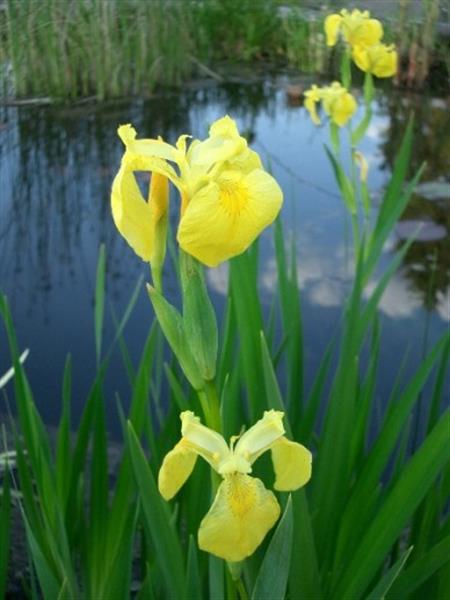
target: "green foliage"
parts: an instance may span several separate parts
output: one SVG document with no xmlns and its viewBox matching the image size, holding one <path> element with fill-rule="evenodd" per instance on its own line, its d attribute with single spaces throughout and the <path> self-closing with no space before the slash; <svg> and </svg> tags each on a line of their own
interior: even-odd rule
<svg viewBox="0 0 450 600">
<path fill-rule="evenodd" d="M 261 598 L 281 599 L 285 597 L 290 566 L 293 536 L 293 520 L 292 499 L 289 497 L 283 516 L 281 518 L 272 538 L 260 567 L 252 592 L 252 600 L 257 600 Z"/>
<path fill-rule="evenodd" d="M 180 270 L 185 301 L 182 315 L 151 287 L 149 292 L 157 318 L 150 328 L 139 363 L 133 366 L 122 335 L 142 284 L 138 283 L 120 320 L 113 316 L 117 331 L 111 347 L 102 352 L 105 314 L 105 249 L 100 249 L 95 296 L 94 325 L 97 371 L 76 433 L 71 432 L 71 358 L 67 359 L 63 377 L 61 415 L 56 440 L 51 440 L 35 406 L 6 298 L 0 295 L 0 315 L 5 326 L 14 373 L 14 390 L 18 423 L 15 435 L 15 469 L 3 469 L 0 499 L 0 596 L 7 585 L 11 509 L 22 515 L 32 569 L 31 582 L 34 598 L 130 598 L 132 581 L 139 582 L 138 598 L 272 598 L 321 599 L 408 598 L 430 589 L 439 594 L 445 589 L 450 537 L 450 461 L 448 441 L 450 413 L 443 408 L 450 342 L 449 331 L 431 348 L 408 382 L 401 386 L 396 383 L 373 432 L 378 360 L 382 336 L 377 309 L 382 296 L 411 242 L 405 243 L 390 260 L 370 294 L 367 285 L 379 266 L 383 246 L 410 197 L 414 182 L 405 187 L 412 141 L 412 123 L 408 126 L 376 220 L 361 231 L 355 219 L 355 273 L 336 339 L 327 346 L 309 392 L 304 387 L 304 347 L 295 245 L 286 246 L 281 221 L 274 227 L 278 286 L 273 295 L 271 316 L 266 323 L 258 292 L 258 244 L 231 261 L 229 288 L 218 344 L 216 326 L 199 265 L 187 259 Z M 271 408 L 286 411 L 285 434 L 313 449 L 313 476 L 309 485 L 289 496 L 278 494 L 285 513 L 258 551 L 243 564 L 229 565 L 198 550 L 195 535 L 218 484 L 199 460 L 189 481 L 170 504 L 161 499 L 157 485 L 158 471 L 164 456 L 180 439 L 179 411 L 191 409 L 224 429 L 225 436 L 235 435 Z M 118 344 L 130 383 L 129 411 L 118 408 L 124 431 L 119 463 L 111 483 L 103 388 L 111 353 Z M 344 173 L 338 153 L 328 153 L 339 182 L 354 219 L 361 207 L 355 180 Z M 423 439 L 411 439 L 409 421 L 421 395 L 425 395 L 434 376 Z M 175 363 L 163 364 L 163 333 L 179 361 L 185 378 Z M 168 403 L 163 405 L 157 396 L 163 372 L 168 382 Z M 260 477 L 270 486 L 263 458 Z M 279 323 L 281 344 L 274 333 L 274 322 Z"/>
<path fill-rule="evenodd" d="M 2 43 L 0 58 L 11 62 L 13 76 L 12 85 L 13 94 L 18 97 L 42 96 L 60 99 L 94 96 L 98 99 L 134 94 L 150 94 L 156 87 L 178 85 L 197 72 L 201 75 L 210 74 L 218 61 L 283 61 L 308 70 L 322 71 L 326 65 L 321 21 L 311 23 L 301 17 L 296 6 L 287 14 L 280 13 L 278 0 L 207 0 L 200 2 L 189 0 L 169 2 L 161 0 L 6 0 L 4 19 L 0 21 Z"/>
<path fill-rule="evenodd" d="M 11 481 L 8 472 L 4 478 L 4 483 L 0 495 L 0 597 L 6 597 L 7 581 L 7 572 L 9 555 L 10 535 L 10 521 L 11 505 L 10 482 Z M 0 453 L 0 460 L 2 456 Z"/>
</svg>

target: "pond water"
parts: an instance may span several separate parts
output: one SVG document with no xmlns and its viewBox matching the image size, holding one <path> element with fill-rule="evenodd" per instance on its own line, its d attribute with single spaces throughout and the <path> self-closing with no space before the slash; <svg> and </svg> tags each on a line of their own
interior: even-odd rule
<svg viewBox="0 0 450 600">
<path fill-rule="evenodd" d="M 2 107 L 0 117 L 0 288 L 9 298 L 21 348 L 31 349 L 26 365 L 36 400 L 46 422 L 54 425 L 59 418 L 61 381 L 66 353 L 73 357 L 73 413 L 78 418 L 95 371 L 93 304 L 96 264 L 100 243 L 107 245 L 107 304 L 121 314 L 140 275 L 147 277 L 147 266 L 136 257 L 114 228 L 110 213 L 109 196 L 111 183 L 120 161 L 122 146 L 116 135 L 117 124 L 132 122 L 141 136 L 162 136 L 173 143 L 181 132 L 204 138 L 210 122 L 228 112 L 280 182 L 286 196 L 281 218 L 288 238 L 295 236 L 304 323 L 307 386 L 311 382 L 323 352 L 335 331 L 351 276 L 349 224 L 322 146 L 329 141 L 327 127 L 314 127 L 304 108 L 288 97 L 284 78 L 248 84 L 191 86 L 180 92 L 149 99 L 103 104 L 81 104 L 74 107 Z M 362 148 L 370 164 L 369 183 L 377 202 L 387 180 L 410 112 L 415 110 L 416 122 L 413 169 L 426 159 L 427 166 L 422 183 L 387 246 L 384 262 L 420 222 L 424 225 L 394 280 L 381 301 L 382 342 L 379 393 L 381 400 L 387 397 L 403 356 L 408 352 L 406 375 L 419 363 L 423 352 L 450 324 L 450 235 L 449 186 L 446 179 L 450 150 L 448 101 L 439 98 L 384 92 L 379 95 L 373 120 Z M 152 316 L 150 305 L 143 288 L 124 334 L 133 360 L 137 362 Z M 131 394 L 118 352 L 113 356 L 105 387 L 111 430 L 118 432 L 115 415 L 116 391 L 126 407 Z M 277 280 L 270 229 L 261 238 L 261 291 L 263 303 L 267 308 Z M 218 310 L 222 308 L 227 278 L 226 267 L 207 271 L 207 279 Z M 10 366 L 4 329 L 0 329 L 0 375 Z M 171 295 L 175 294 L 174 279 L 168 272 L 165 285 Z M 105 339 L 111 339 L 114 330 L 109 318 Z M 4 412 L 4 398 L 0 397 L 0 413 Z"/>
</svg>

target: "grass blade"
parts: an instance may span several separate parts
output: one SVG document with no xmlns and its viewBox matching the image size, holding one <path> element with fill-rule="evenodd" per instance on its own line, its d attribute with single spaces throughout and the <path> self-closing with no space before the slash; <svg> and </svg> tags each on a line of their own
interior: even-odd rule
<svg viewBox="0 0 450 600">
<path fill-rule="evenodd" d="M 171 515 L 168 506 L 159 494 L 153 475 L 131 424 L 128 423 L 128 440 L 133 470 L 141 502 L 144 525 L 154 545 L 158 550 L 156 557 L 164 578 L 167 595 L 174 598 L 182 598 L 185 587 L 185 576 L 183 567 L 184 561 L 178 537 L 172 525 Z"/>
<path fill-rule="evenodd" d="M 359 545 L 348 562 L 334 593 L 336 598 L 356 598 L 361 596 L 369 585 L 377 570 L 382 564 L 389 549 L 400 534 L 415 510 L 422 500 L 434 482 L 437 476 L 450 458 L 450 447 L 448 443 L 448 433 L 450 425 L 450 412 L 447 411 L 406 466 L 401 476 L 392 489 L 369 526 Z"/>
<path fill-rule="evenodd" d="M 99 365 L 100 361 L 102 345 L 102 337 L 104 317 L 105 281 L 106 254 L 104 244 L 101 244 L 98 258 L 96 279 L 95 296 L 95 306 L 94 310 L 95 318 L 95 344 L 97 365 Z"/>
<path fill-rule="evenodd" d="M 410 547 L 395 563 L 384 575 L 372 591 L 368 595 L 366 600 L 384 600 L 384 599 L 395 581 L 401 572 L 412 551 L 413 547 Z"/>
<path fill-rule="evenodd" d="M 404 571 L 400 575 L 393 585 L 388 595 L 389 600 L 393 599 L 400 600 L 407 598 L 434 574 L 440 569 L 450 563 L 450 536 L 446 536 L 443 540 L 436 544 L 425 554 L 416 560 Z"/>
<path fill-rule="evenodd" d="M 264 598 L 269 598 L 272 600 L 284 600 L 287 585 L 291 556 L 293 536 L 293 521 L 292 500 L 290 495 L 284 513 L 276 529 L 270 542 L 256 579 L 251 598 L 257 600 Z"/>
<path fill-rule="evenodd" d="M 301 489 L 293 494 L 293 513 L 294 527 L 292 553 L 289 580 L 289 589 L 291 597 L 299 600 L 321 600 L 322 594 L 316 547 L 314 537 L 312 522 L 305 490 Z"/>
<path fill-rule="evenodd" d="M 10 490 L 10 479 L 8 470 L 6 470 L 2 483 L 3 485 L 0 489 L 1 493 L 0 500 L 0 598 L 5 598 L 6 596 L 7 575 L 9 558 L 10 536 L 11 497 Z"/>
<path fill-rule="evenodd" d="M 189 545 L 187 567 L 186 590 L 184 598 L 188 600 L 194 599 L 202 597 L 198 560 L 198 555 L 195 541 L 193 536 L 191 535 L 189 539 Z"/>
</svg>

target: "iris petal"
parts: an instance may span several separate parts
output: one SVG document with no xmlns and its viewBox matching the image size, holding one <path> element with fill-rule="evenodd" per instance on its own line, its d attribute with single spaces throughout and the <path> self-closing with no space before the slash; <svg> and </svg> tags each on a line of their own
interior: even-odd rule
<svg viewBox="0 0 450 600">
<path fill-rule="evenodd" d="M 235 448 L 235 453 L 248 456 L 248 460 L 252 463 L 266 450 L 281 437 L 282 437 L 285 431 L 282 421 L 284 412 L 271 410 L 265 412 L 263 417 L 243 434 L 238 441 Z"/>
<path fill-rule="evenodd" d="M 279 491 L 288 491 L 295 490 L 304 485 L 308 482 L 311 476 L 311 470 L 312 456 L 308 449 L 302 445 L 282 437 L 272 445 L 271 449 L 272 453 L 272 460 L 276 477 L 274 488 Z"/>
<path fill-rule="evenodd" d="M 363 46 L 355 46 L 352 51 L 352 57 L 358 67 L 365 72 L 369 72 L 380 78 L 391 77 L 397 72 L 397 66 L 398 56 L 393 45 L 390 46 L 379 43 L 367 48 Z"/>
<path fill-rule="evenodd" d="M 132 153 L 143 156 L 151 157 L 155 157 L 176 162 L 179 160 L 179 151 L 173 146 L 165 142 L 161 139 L 136 139 L 136 130 L 129 124 L 123 125 L 118 128 L 118 134 L 128 150 Z"/>
<path fill-rule="evenodd" d="M 333 46 L 337 43 L 337 38 L 341 24 L 342 18 L 339 14 L 330 14 L 325 20 L 325 25 L 324 23 L 326 38 L 326 42 L 328 46 Z"/>
<path fill-rule="evenodd" d="M 252 554 L 260 544 L 269 530 L 273 527 L 280 514 L 280 507 L 273 493 L 267 490 L 259 479 L 237 473 L 226 477 L 219 487 L 213 505 L 201 523 L 198 535 L 198 542 L 201 549 L 231 562 L 239 562 Z"/>
<path fill-rule="evenodd" d="M 187 441 L 181 440 L 165 457 L 159 472 L 158 479 L 158 487 L 161 494 L 165 500 L 171 500 L 175 495 L 184 484 L 192 472 L 196 462 L 197 456 Z"/>
<path fill-rule="evenodd" d="M 181 248 L 208 266 L 213 267 L 224 261 L 245 251 L 267 225 L 273 222 L 281 208 L 282 200 L 282 192 L 274 178 L 260 169 L 255 169 L 249 175 L 236 170 L 223 172 L 218 178 L 198 191 L 190 201 L 180 221 L 177 238 Z"/>
<path fill-rule="evenodd" d="M 190 443 L 191 447 L 209 463 L 214 469 L 218 468 L 219 463 L 229 455 L 229 449 L 223 437 L 217 432 L 201 424 L 200 419 L 194 415 L 193 411 L 183 411 L 180 416 L 182 423 L 182 435 L 185 440 Z"/>
<path fill-rule="evenodd" d="M 116 225 L 121 234 L 136 253 L 139 256 L 145 261 L 150 261 L 153 249 L 154 239 L 154 225 L 153 225 L 150 205 L 145 201 L 140 191 L 132 171 L 122 166 L 119 171 L 114 180 L 112 188 L 111 203 L 113 218 Z"/>
</svg>

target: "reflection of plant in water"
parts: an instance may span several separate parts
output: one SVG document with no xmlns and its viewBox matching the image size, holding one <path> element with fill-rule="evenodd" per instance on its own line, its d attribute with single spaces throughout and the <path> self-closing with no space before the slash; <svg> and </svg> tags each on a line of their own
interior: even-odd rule
<svg viewBox="0 0 450 600">
<path fill-rule="evenodd" d="M 80 105 L 70 109 L 52 108 L 7 109 L 0 117 L 0 121 L 5 122 L 5 132 L 0 143 L 0 151 L 5 168 L 6 186 L 0 231 L 2 250 L 0 277 L 2 281 L 15 281 L 11 293 L 20 293 L 21 274 L 26 273 L 27 287 L 39 292 L 43 298 L 56 286 L 62 284 L 69 276 L 73 281 L 83 273 L 87 276 L 84 265 L 90 263 L 90 246 L 97 248 L 101 240 L 107 243 L 113 286 L 123 287 L 122 277 L 135 279 L 137 268 L 115 259 L 122 247 L 111 226 L 109 200 L 111 177 L 120 159 L 114 129 L 108 124 L 133 120 L 152 135 L 161 132 L 166 139 L 173 141 L 175 131 L 192 129 L 188 122 L 214 103 L 223 105 L 224 109 L 242 118 L 247 132 L 252 132 L 257 114 L 262 110 L 275 110 L 275 89 L 264 82 L 250 86 L 236 84 L 189 90 L 169 96 L 156 96 L 145 103 L 121 103 Z M 37 298 L 35 294 L 30 300 L 30 311 Z M 92 203 L 91 197 L 106 200 Z"/>
<path fill-rule="evenodd" d="M 413 111 L 415 115 L 415 141 L 414 152 L 411 158 L 411 172 L 415 171 L 423 162 L 427 163 L 422 180 L 433 182 L 446 176 L 450 151 L 450 139 L 447 133 L 450 126 L 450 115 L 445 101 L 429 98 L 415 94 L 402 95 L 401 102 L 397 95 L 385 96 L 379 99 L 383 109 L 389 116 L 389 128 L 382 134 L 384 141 L 379 145 L 384 157 L 382 168 L 392 169 L 395 158 L 395 152 L 406 126 L 409 114 Z M 418 240 L 413 243 L 404 260 L 405 266 L 405 274 L 414 286 L 421 294 L 425 306 L 430 309 L 435 308 L 438 301 L 439 292 L 445 293 L 450 284 L 450 221 L 449 214 L 450 202 L 448 196 L 449 186 L 442 185 L 443 197 L 430 201 L 415 195 L 402 216 L 402 220 L 421 222 L 430 222 L 446 230 L 448 234 L 438 239 Z"/>
<path fill-rule="evenodd" d="M 427 162 L 423 177 L 427 181 L 433 180 L 447 173 L 448 163 L 448 157 L 450 153 L 450 139 L 447 133 L 450 127 L 450 114 L 448 110 L 448 101 L 441 99 L 434 99 L 425 95 L 412 94 L 402 94 L 401 98 L 396 94 L 386 95 L 380 98 L 382 112 L 389 116 L 389 129 L 384 134 L 385 139 L 379 146 L 385 158 L 384 167 L 392 168 L 395 157 L 395 150 L 404 132 L 409 114 L 413 111 L 415 115 L 415 125 L 414 134 L 416 142 L 411 162 L 411 171 L 415 171 L 423 162 Z"/>
<path fill-rule="evenodd" d="M 446 234 L 436 239 L 420 239 L 413 242 L 403 261 L 403 274 L 420 293 L 423 304 L 427 310 L 435 310 L 441 295 L 445 295 L 450 286 L 450 204 L 448 200 L 434 201 L 425 200 L 415 196 L 401 217 L 406 220 L 412 220 L 418 223 L 424 220 L 445 228 Z M 397 244 L 398 249 L 404 241 L 400 240 Z"/>
</svg>

